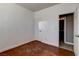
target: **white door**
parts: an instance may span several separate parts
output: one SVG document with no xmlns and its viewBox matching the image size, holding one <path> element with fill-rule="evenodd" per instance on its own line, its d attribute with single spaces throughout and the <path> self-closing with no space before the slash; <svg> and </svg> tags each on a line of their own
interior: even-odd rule
<svg viewBox="0 0 79 59">
<path fill-rule="evenodd" d="M 47 33 L 46 35 L 47 26 L 47 22 L 45 21 L 40 21 L 38 25 L 40 26 L 38 26 L 39 28 L 39 39 L 42 41 L 44 41 L 46 38 Z"/>
<path fill-rule="evenodd" d="M 75 55 L 79 55 L 79 37 L 77 37 L 79 34 L 79 9 L 78 7 L 74 13 L 74 49 Z"/>
</svg>

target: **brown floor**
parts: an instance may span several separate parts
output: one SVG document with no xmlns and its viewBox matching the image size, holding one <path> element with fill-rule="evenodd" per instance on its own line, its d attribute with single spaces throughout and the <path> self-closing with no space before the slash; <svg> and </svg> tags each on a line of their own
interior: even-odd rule
<svg viewBox="0 0 79 59">
<path fill-rule="evenodd" d="M 63 49 L 59 48 L 49 45 L 46 44 L 39 41 L 35 41 L 37 40 L 30 42 L 26 44 L 20 46 L 6 51 L 1 53 L 0 52 L 0 56 L 74 56 L 74 53 L 70 51 Z"/>
</svg>

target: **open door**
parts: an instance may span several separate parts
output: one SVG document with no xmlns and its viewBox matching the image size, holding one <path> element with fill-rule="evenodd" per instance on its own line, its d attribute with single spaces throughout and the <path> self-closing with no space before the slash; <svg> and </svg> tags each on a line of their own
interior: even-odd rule
<svg viewBox="0 0 79 59">
<path fill-rule="evenodd" d="M 74 14 L 72 13 L 69 13 L 65 14 L 59 15 L 59 20 L 60 18 L 59 23 L 59 47 L 73 52 L 73 48 L 74 44 L 73 46 L 74 41 L 73 43 L 74 36 L 73 34 L 74 30 L 73 32 L 74 27 L 73 29 L 74 25 L 73 27 L 74 23 L 73 22 L 74 18 L 73 20 L 74 16 L 73 18 Z"/>
</svg>

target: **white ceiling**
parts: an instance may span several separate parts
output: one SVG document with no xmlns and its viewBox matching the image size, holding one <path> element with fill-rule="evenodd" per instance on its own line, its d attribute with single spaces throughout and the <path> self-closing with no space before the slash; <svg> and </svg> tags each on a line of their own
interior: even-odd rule
<svg viewBox="0 0 79 59">
<path fill-rule="evenodd" d="M 59 3 L 18 3 L 18 5 L 19 5 L 30 10 L 36 12 L 34 11 L 38 11 L 42 9 L 47 8 L 51 6 L 53 6 Z"/>
</svg>

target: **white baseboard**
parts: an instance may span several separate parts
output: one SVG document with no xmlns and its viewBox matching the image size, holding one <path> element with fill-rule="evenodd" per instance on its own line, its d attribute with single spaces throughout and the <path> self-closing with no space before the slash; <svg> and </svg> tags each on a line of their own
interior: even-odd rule
<svg viewBox="0 0 79 59">
<path fill-rule="evenodd" d="M 68 42 L 64 42 L 67 44 L 73 45 L 75 44 Z"/>
<path fill-rule="evenodd" d="M 44 41 L 38 40 L 39 41 L 46 44 L 57 47 L 59 47 L 59 46 L 49 43 Z"/>
</svg>

